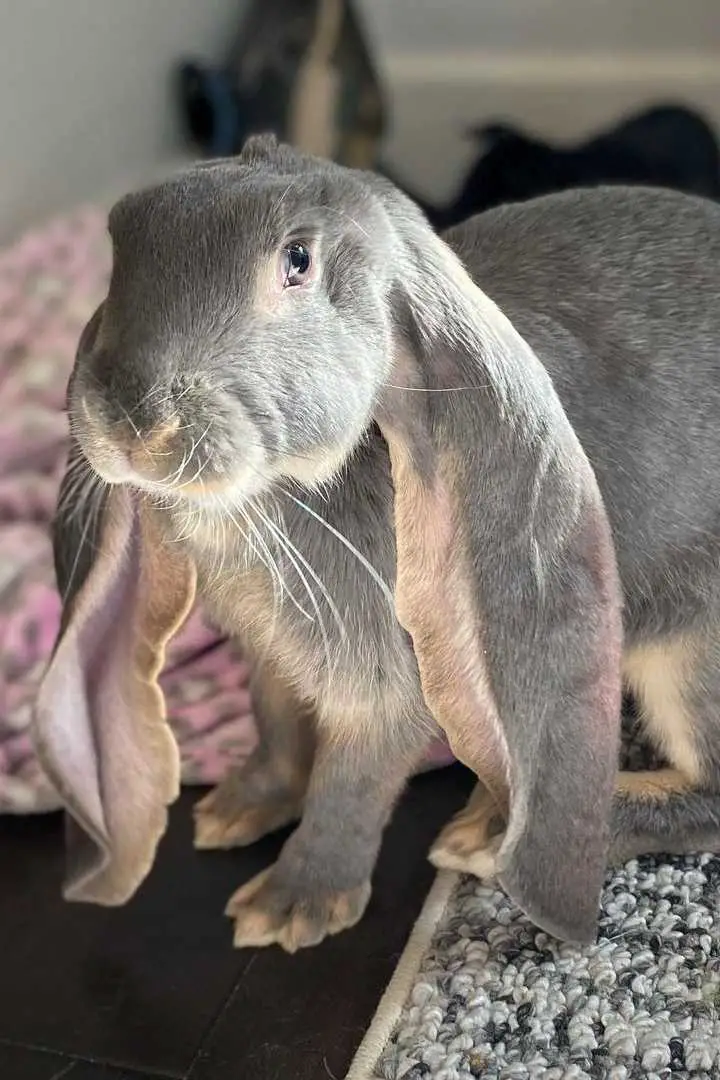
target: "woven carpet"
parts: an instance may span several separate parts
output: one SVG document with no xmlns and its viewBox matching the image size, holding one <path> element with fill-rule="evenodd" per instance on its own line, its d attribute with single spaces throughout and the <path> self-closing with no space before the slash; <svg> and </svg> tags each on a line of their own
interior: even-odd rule
<svg viewBox="0 0 720 1080">
<path fill-rule="evenodd" d="M 716 1080 L 720 1075 L 720 858 L 706 854 L 691 857 L 635 859 L 607 876 L 601 902 L 597 943 L 587 949 L 562 944 L 536 929 L 498 888 L 451 873 L 439 874 L 346 1080 L 521 1080 L 539 1078 L 560 1080 L 686 1077 L 695 1080 Z M 625 761 L 635 768 L 649 762 L 632 727 Z"/>
<path fill-rule="evenodd" d="M 653 859 L 634 861 L 609 877 L 602 898 L 598 944 L 585 949 L 561 945 L 536 930 L 499 890 L 453 874 L 440 873 L 347 1080 L 469 1080 L 480 1077 L 501 1080 L 586 1078 L 689 1077 L 706 1080 L 720 1076 L 720 859 L 706 855 L 660 862 Z"/>
</svg>

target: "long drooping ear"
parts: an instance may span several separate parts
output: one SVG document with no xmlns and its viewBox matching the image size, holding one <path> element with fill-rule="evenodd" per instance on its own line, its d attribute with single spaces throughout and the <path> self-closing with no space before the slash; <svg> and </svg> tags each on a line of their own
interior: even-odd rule
<svg viewBox="0 0 720 1080">
<path fill-rule="evenodd" d="M 610 805 L 618 761 L 620 710 L 621 599 L 610 529 L 593 472 L 542 364 L 524 339 L 474 282 L 449 248 L 408 211 L 402 241 L 407 249 L 393 301 L 396 363 L 376 415 L 391 454 L 397 538 L 397 615 L 413 639 L 426 700 L 455 752 L 487 785 L 507 825 L 503 837 L 492 841 L 479 826 L 475 840 L 462 836 L 463 857 L 453 865 L 482 875 L 491 871 L 536 925 L 561 938 L 581 942 L 595 939 L 599 896 L 606 863 Z"/>
<path fill-rule="evenodd" d="M 127 901 L 148 873 L 167 822 L 167 805 L 178 796 L 179 762 L 176 743 L 165 721 L 164 698 L 157 682 L 167 642 L 188 615 L 195 592 L 195 569 L 181 552 L 161 543 L 152 510 L 125 487 L 106 488 L 99 505 L 88 492 L 93 478 L 77 447 L 73 446 L 61 491 L 54 531 L 55 564 L 63 602 L 62 623 L 55 649 L 39 691 L 34 722 L 34 738 L 40 760 L 63 799 L 66 809 L 67 874 L 63 893 L 67 899 L 114 905 Z"/>
</svg>

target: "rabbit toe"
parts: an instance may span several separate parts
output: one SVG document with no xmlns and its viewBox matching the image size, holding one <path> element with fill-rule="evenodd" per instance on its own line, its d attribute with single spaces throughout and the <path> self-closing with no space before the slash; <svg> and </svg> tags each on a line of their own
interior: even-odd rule
<svg viewBox="0 0 720 1080">
<path fill-rule="evenodd" d="M 449 870 L 472 875 L 482 880 L 493 880 L 497 874 L 497 855 L 500 849 L 503 837 L 498 835 L 484 848 L 469 849 L 465 838 L 456 844 L 451 825 L 438 839 L 429 854 L 429 860 L 438 869 Z"/>
<path fill-rule="evenodd" d="M 371 887 L 369 881 L 350 891 L 334 891 L 305 887 L 279 881 L 272 866 L 240 888 L 231 898 L 225 912 L 235 920 L 234 943 L 236 948 L 257 947 L 278 944 L 289 953 L 319 944 L 323 939 L 355 925 L 363 915 L 370 897 Z"/>
<path fill-rule="evenodd" d="M 430 851 L 429 860 L 437 868 L 471 874 L 482 879 L 493 879 L 496 875 L 496 859 L 504 837 L 501 820 L 494 802 L 488 792 L 478 787 L 471 798 L 469 804 L 443 829 Z"/>
</svg>

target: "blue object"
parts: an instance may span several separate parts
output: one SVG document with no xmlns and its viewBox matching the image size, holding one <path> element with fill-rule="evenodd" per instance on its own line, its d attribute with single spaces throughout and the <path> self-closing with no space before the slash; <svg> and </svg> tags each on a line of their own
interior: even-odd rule
<svg viewBox="0 0 720 1080">
<path fill-rule="evenodd" d="M 235 153 L 242 142 L 244 134 L 240 107 L 232 82 L 227 73 L 219 69 L 205 68 L 194 62 L 189 61 L 182 64 L 179 71 L 181 103 L 190 136 L 209 157 L 229 156 Z"/>
</svg>

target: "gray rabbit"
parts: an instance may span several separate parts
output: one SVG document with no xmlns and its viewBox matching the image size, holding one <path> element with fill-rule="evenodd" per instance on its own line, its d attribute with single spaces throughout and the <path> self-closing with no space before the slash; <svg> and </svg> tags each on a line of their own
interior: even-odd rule
<svg viewBox="0 0 720 1080">
<path fill-rule="evenodd" d="M 572 192 L 490 211 L 438 239 L 415 206 L 386 180 L 305 156 L 266 137 L 251 139 L 238 159 L 208 162 L 118 202 L 109 217 L 115 259 L 108 296 L 83 333 L 69 390 L 72 449 L 55 525 L 56 569 L 64 603 L 63 626 L 38 699 L 35 730 L 39 750 L 68 807 L 68 899 L 123 903 L 148 873 L 178 785 L 178 760 L 157 681 L 167 643 L 199 596 L 221 629 L 239 637 L 256 665 L 254 692 L 263 741 L 256 755 L 197 806 L 197 847 L 241 846 L 289 822 L 300 821 L 273 867 L 240 888 L 229 903 L 237 946 L 277 943 L 292 951 L 353 925 L 363 914 L 384 826 L 404 785 L 440 732 L 480 780 L 469 805 L 440 835 L 430 855 L 435 865 L 495 878 L 536 924 L 561 938 L 585 943 L 595 937 L 599 891 L 607 864 L 642 853 L 720 850 L 720 207 L 693 197 L 653 190 L 615 188 Z M 635 692 L 649 738 L 667 765 L 650 772 L 618 772 L 621 688 Z"/>
</svg>

